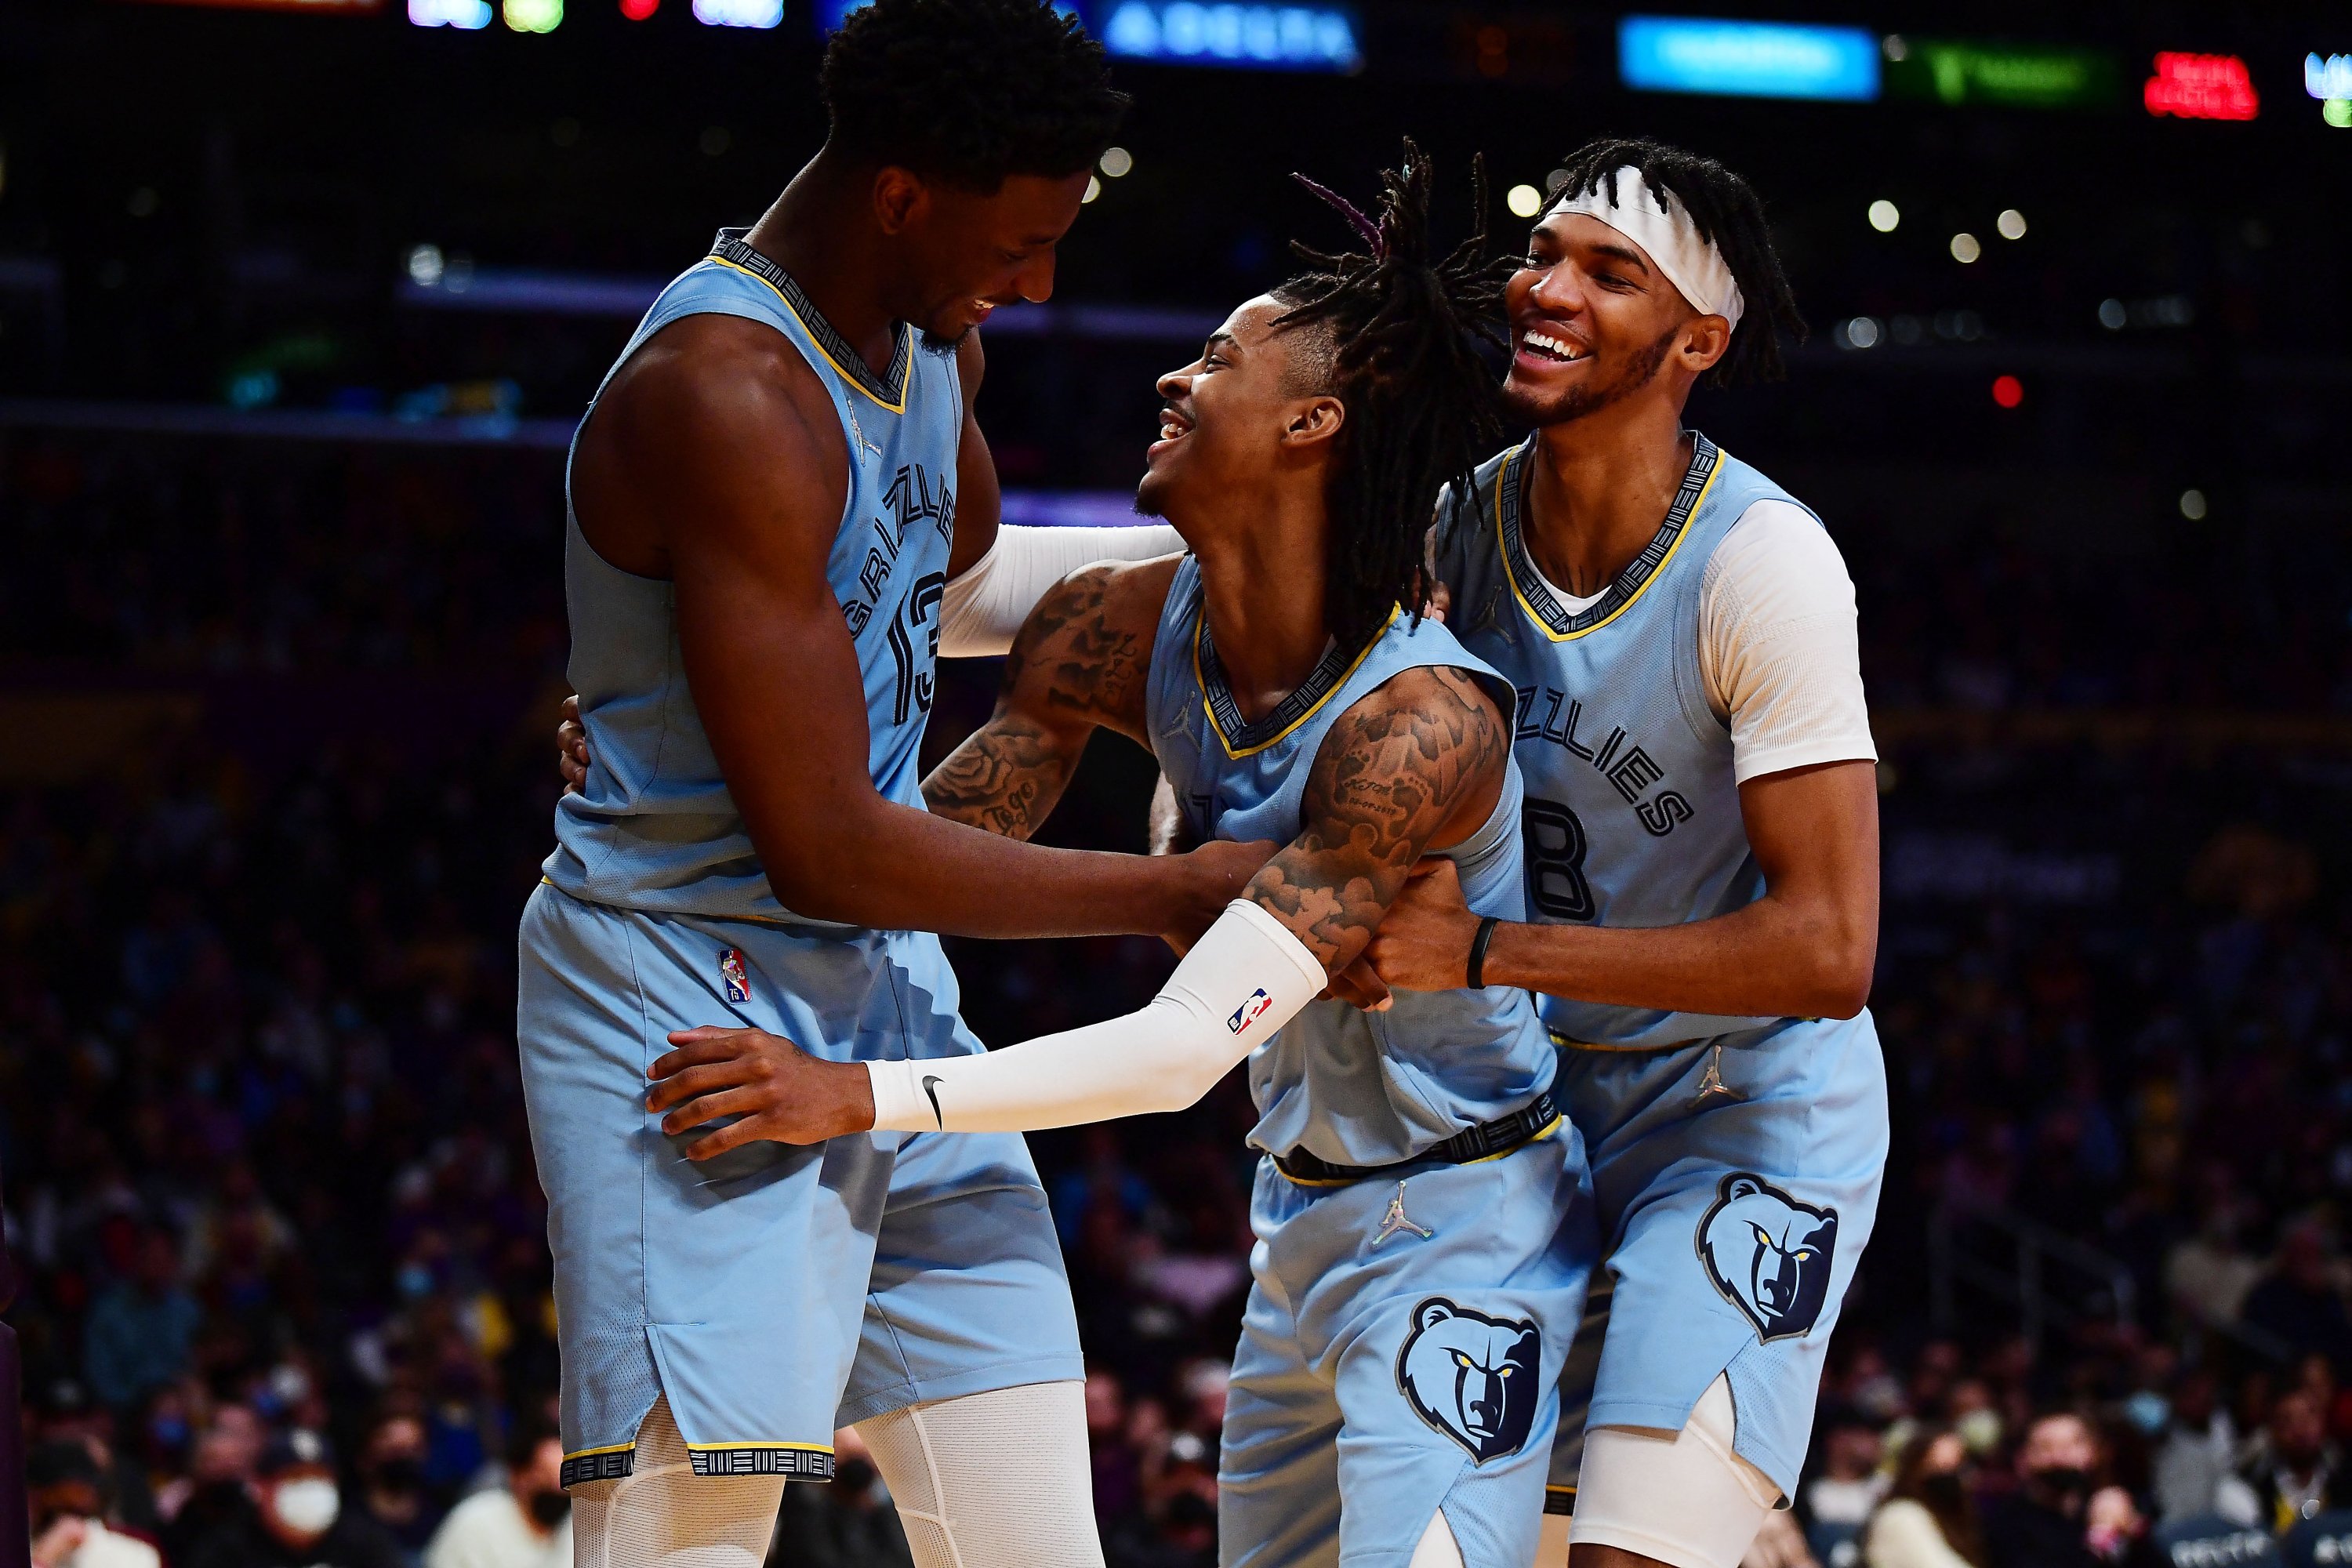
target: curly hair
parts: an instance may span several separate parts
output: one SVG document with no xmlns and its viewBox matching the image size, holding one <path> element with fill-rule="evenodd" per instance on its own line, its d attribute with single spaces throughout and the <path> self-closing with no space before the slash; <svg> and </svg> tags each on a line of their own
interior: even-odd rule
<svg viewBox="0 0 2352 1568">
<path fill-rule="evenodd" d="M 1808 332 L 1773 245 L 1762 202 L 1744 178 L 1715 160 L 1647 139 L 1609 138 L 1588 142 L 1563 161 L 1566 180 L 1552 190 L 1550 205 L 1603 189 L 1613 202 L 1617 171 L 1633 166 L 1662 201 L 1678 202 L 1700 234 L 1718 249 L 1736 281 L 1746 308 L 1727 350 L 1705 379 L 1713 385 L 1781 379 L 1785 373 L 1779 340 L 1782 333 L 1801 343 Z"/>
<path fill-rule="evenodd" d="M 829 145 L 861 162 L 894 163 L 968 189 L 992 194 L 1011 174 L 1063 177 L 1088 168 L 1110 142 L 1130 100 L 1110 84 L 1105 51 L 1080 26 L 1045 0 L 875 0 L 852 14 L 826 47 L 819 86 L 830 120 Z"/>
<path fill-rule="evenodd" d="M 1430 160 L 1408 139 L 1399 171 L 1384 171 L 1377 221 L 1302 176 L 1300 181 L 1343 213 L 1368 246 L 1365 253 L 1328 254 L 1293 245 L 1311 268 L 1276 287 L 1273 297 L 1289 308 L 1276 325 L 1317 327 L 1330 345 L 1318 377 L 1347 411 L 1326 496 L 1331 521 L 1325 602 L 1328 627 L 1341 646 L 1360 646 L 1377 634 L 1395 605 L 1408 605 L 1416 618 L 1429 589 L 1424 541 L 1443 486 L 1467 494 L 1475 468 L 1503 438 L 1496 376 L 1475 348 L 1478 339 L 1501 347 L 1498 310 L 1507 268 L 1488 256 L 1483 161 L 1473 166 L 1474 234 L 1442 257 L 1433 245 L 1428 211 L 1433 172 Z"/>
</svg>

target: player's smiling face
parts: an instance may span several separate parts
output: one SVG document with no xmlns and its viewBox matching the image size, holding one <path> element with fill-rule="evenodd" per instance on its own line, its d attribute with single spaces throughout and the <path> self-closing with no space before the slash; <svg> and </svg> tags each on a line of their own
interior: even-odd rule
<svg viewBox="0 0 2352 1568">
<path fill-rule="evenodd" d="M 1313 330 L 1277 330 L 1275 324 L 1288 308 L 1271 296 L 1259 296 L 1236 309 L 1209 339 L 1195 362 L 1159 380 L 1163 405 L 1157 438 L 1146 451 L 1147 471 L 1137 494 L 1137 510 L 1196 531 L 1218 511 L 1217 499 L 1262 489 L 1286 466 L 1326 462 L 1345 413 L 1337 396 L 1310 389 L 1320 378 L 1294 357 L 1321 346 Z"/>
<path fill-rule="evenodd" d="M 938 341 L 955 342 L 1001 306 L 1022 301 L 1043 302 L 1053 290 L 1056 246 L 1076 217 L 1090 173 L 1082 171 L 1066 177 L 1013 174 L 992 194 L 983 195 L 934 181 L 918 181 L 921 199 L 909 202 L 896 235 L 908 249 L 911 301 L 903 318 Z"/>
<path fill-rule="evenodd" d="M 1547 217 L 1530 234 L 1528 252 L 1507 287 L 1506 302 L 1513 351 L 1503 395 L 1514 416 L 1534 426 L 1557 424 L 1584 416 L 1649 386 L 1695 310 L 1643 250 L 1618 230 L 1585 214 L 1566 214 Z"/>
</svg>

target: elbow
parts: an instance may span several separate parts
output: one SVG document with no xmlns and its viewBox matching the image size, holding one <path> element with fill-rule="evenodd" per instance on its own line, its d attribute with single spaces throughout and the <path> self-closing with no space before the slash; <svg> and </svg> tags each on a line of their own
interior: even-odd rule
<svg viewBox="0 0 2352 1568">
<path fill-rule="evenodd" d="M 1804 1016 L 1843 1020 L 1857 1016 L 1866 1006 L 1874 978 L 1875 940 L 1866 935 L 1827 942 L 1817 950 L 1813 973 L 1809 975 Z"/>
</svg>

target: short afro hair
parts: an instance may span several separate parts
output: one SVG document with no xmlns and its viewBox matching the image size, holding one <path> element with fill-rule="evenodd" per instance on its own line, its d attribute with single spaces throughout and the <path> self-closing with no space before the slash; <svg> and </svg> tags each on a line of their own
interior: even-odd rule
<svg viewBox="0 0 2352 1568">
<path fill-rule="evenodd" d="M 964 188 L 992 194 L 1013 174 L 1061 178 L 1089 168 L 1112 140 L 1130 100 L 1110 84 L 1106 52 L 1080 26 L 1045 0 L 874 0 L 852 14 L 830 42 L 820 72 L 820 89 L 830 118 L 829 144 L 859 163 L 897 164 Z"/>
<path fill-rule="evenodd" d="M 1571 153 L 1562 165 L 1566 179 L 1553 189 L 1547 206 L 1603 189 L 1614 202 L 1616 171 L 1629 166 L 1637 169 L 1650 190 L 1679 204 L 1701 236 L 1717 247 L 1738 286 L 1746 309 L 1727 352 L 1705 379 L 1713 385 L 1780 380 L 1786 374 L 1779 340 L 1783 335 L 1801 343 L 1808 332 L 1773 244 L 1762 201 L 1744 178 L 1713 159 L 1646 139 L 1616 138 L 1593 141 Z"/>
</svg>

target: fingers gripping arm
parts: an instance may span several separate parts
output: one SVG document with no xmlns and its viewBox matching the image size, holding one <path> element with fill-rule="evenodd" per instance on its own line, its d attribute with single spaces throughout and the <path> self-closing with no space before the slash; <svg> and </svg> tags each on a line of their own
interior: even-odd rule
<svg viewBox="0 0 2352 1568">
<path fill-rule="evenodd" d="M 1316 998 L 1331 974 L 1359 956 L 1423 850 L 1461 840 L 1492 811 L 1507 767 L 1507 734 L 1491 700 L 1458 671 L 1425 668 L 1402 673 L 1343 714 L 1320 749 L 1304 798 L 1305 826 L 1196 944 L 1153 1002 L 1136 1014 L 973 1057 L 868 1063 L 876 1128 L 909 1131 L 1024 1131 L 1190 1106 L 1234 1066 Z"/>
</svg>

